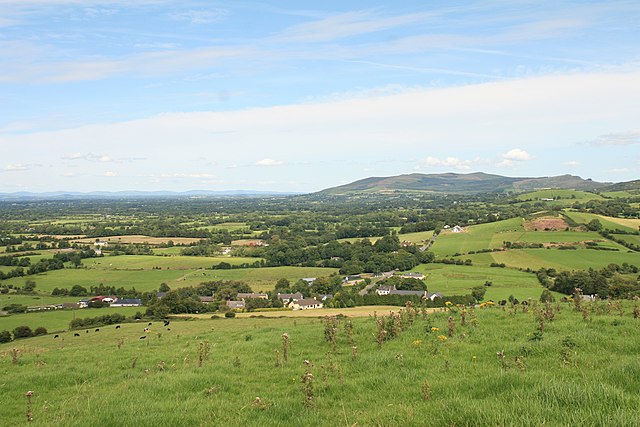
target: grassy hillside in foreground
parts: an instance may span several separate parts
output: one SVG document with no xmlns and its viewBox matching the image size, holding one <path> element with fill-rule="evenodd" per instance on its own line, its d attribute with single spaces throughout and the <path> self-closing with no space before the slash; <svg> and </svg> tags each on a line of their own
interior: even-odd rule
<svg viewBox="0 0 640 427">
<path fill-rule="evenodd" d="M 76 337 L 69 332 L 54 340 L 51 335 L 0 345 L 0 374 L 3 379 L 1 399 L 3 425 L 22 425 L 29 410 L 35 426 L 135 425 L 140 426 L 217 425 L 280 426 L 370 425 L 437 426 L 637 425 L 640 403 L 639 322 L 631 317 L 628 305 L 623 315 L 607 314 L 606 302 L 590 303 L 587 322 L 569 305 L 564 304 L 540 334 L 532 306 L 528 311 L 494 308 L 476 310 L 474 326 L 461 324 L 460 313 L 435 313 L 425 320 L 420 316 L 397 337 L 376 348 L 374 319 L 353 319 L 353 344 L 346 338 L 343 320 L 338 326 L 336 350 L 324 340 L 324 326 L 316 319 L 231 319 L 172 322 L 170 332 L 155 323 L 142 341 L 142 325 L 126 324 L 120 330 L 110 327 Z M 289 334 L 288 363 L 275 367 L 274 349 L 282 350 L 282 333 Z M 305 406 L 302 379 L 306 369 L 312 374 L 310 406 Z M 452 315 L 456 331 L 447 339 L 447 318 Z M 12 362 L 12 348 L 18 349 L 16 364 Z M 33 391 L 30 408 L 24 394 Z M 352 358 L 352 345 L 357 346 L 357 355 Z"/>
</svg>

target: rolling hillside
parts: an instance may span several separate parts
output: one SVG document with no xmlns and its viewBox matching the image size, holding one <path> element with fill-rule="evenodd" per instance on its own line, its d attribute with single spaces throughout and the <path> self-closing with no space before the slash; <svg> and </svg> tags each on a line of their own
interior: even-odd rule
<svg viewBox="0 0 640 427">
<path fill-rule="evenodd" d="M 592 180 L 570 175 L 564 175 L 553 177 L 525 178 L 507 177 L 479 172 L 467 174 L 448 173 L 440 174 L 421 174 L 417 173 L 386 177 L 370 177 L 340 186 L 323 190 L 321 193 L 334 195 L 364 192 L 409 191 L 447 193 L 475 193 L 532 190 L 550 188 L 589 190 L 600 188 L 606 185 Z"/>
</svg>

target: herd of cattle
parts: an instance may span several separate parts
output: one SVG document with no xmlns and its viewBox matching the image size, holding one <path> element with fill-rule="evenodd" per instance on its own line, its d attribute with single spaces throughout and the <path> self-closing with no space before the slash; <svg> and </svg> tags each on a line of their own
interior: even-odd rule
<svg viewBox="0 0 640 427">
<path fill-rule="evenodd" d="M 165 327 L 167 331 L 168 331 L 172 330 L 171 329 L 167 327 L 171 324 L 169 320 L 164 320 L 163 322 L 163 326 Z M 148 328 L 154 324 L 150 321 L 147 326 L 143 330 L 144 334 L 150 332 L 150 328 Z M 74 337 L 79 337 L 82 335 L 78 332 L 74 333 Z M 138 338 L 142 340 L 148 338 L 146 337 L 148 336 L 144 335 Z M 121 327 L 120 325 L 116 325 L 114 329 L 120 329 Z M 59 334 L 57 334 L 53 336 L 54 339 L 59 338 Z M 98 332 L 101 330 L 97 327 L 94 332 Z M 89 332 L 88 328 L 85 332 L 85 333 L 89 333 Z"/>
</svg>

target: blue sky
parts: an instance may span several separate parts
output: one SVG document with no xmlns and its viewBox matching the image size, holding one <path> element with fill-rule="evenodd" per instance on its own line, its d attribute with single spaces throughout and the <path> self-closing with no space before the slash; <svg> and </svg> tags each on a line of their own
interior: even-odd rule
<svg viewBox="0 0 640 427">
<path fill-rule="evenodd" d="M 423 1 L 384 2 L 344 1 L 302 2 L 292 1 L 0 0 L 0 192 L 41 191 L 244 189 L 310 192 L 366 177 L 418 172 L 424 173 L 481 171 L 511 176 L 547 176 L 569 173 L 604 181 L 640 179 L 640 4 L 636 1 L 497 1 L 477 2 Z"/>
</svg>

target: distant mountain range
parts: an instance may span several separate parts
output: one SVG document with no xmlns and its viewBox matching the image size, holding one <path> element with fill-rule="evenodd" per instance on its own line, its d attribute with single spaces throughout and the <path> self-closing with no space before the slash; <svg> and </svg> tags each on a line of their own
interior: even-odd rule
<svg viewBox="0 0 640 427">
<path fill-rule="evenodd" d="M 332 195 L 349 194 L 362 192 L 371 193 L 396 191 L 417 192 L 453 193 L 468 194 L 489 192 L 526 191 L 551 188 L 590 191 L 594 190 L 603 191 L 615 191 L 608 188 L 635 189 L 640 189 L 640 181 L 633 181 L 618 184 L 602 183 L 572 175 L 563 175 L 551 177 L 525 178 L 506 177 L 478 172 L 466 174 L 449 173 L 437 174 L 421 174 L 417 173 L 386 177 L 370 177 L 347 184 L 323 190 L 319 193 Z"/>
<path fill-rule="evenodd" d="M 141 198 L 162 198 L 185 197 L 195 198 L 202 197 L 252 197 L 285 196 L 300 194 L 301 193 L 294 193 L 267 191 L 241 190 L 215 191 L 196 190 L 183 192 L 165 191 L 129 191 L 107 192 L 100 191 L 90 192 L 45 192 L 41 193 L 29 192 L 0 193 L 0 200 L 8 201 L 13 200 L 63 199 L 67 200 L 98 199 Z"/>
</svg>

